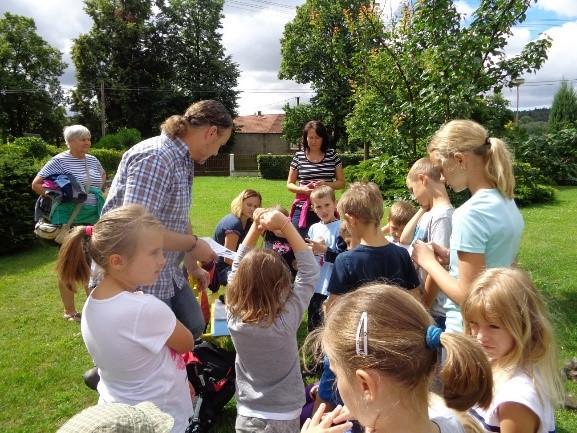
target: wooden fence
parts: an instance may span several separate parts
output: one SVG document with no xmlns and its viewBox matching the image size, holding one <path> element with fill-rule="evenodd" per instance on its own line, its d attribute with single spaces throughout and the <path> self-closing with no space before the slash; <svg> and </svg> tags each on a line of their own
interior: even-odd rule
<svg viewBox="0 0 577 433">
<path fill-rule="evenodd" d="M 255 154 L 250 155 L 238 154 L 228 154 L 224 153 L 210 158 L 203 164 L 199 164 L 195 163 L 195 176 L 218 176 L 251 175 L 258 175 L 257 155 Z"/>
</svg>

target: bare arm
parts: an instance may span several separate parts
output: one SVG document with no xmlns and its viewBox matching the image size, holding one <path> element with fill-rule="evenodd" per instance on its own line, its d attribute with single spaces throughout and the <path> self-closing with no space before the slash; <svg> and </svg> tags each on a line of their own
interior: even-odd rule
<svg viewBox="0 0 577 433">
<path fill-rule="evenodd" d="M 430 275 L 427 275 L 424 285 L 423 296 L 422 300 L 423 304 L 427 309 L 431 309 L 434 301 L 437 295 L 439 290 L 438 286 Z"/>
<path fill-rule="evenodd" d="M 290 167 L 287 182 L 287 189 L 291 192 L 295 194 L 304 194 L 309 195 L 311 190 L 308 188 L 299 186 L 297 183 L 298 181 L 298 171 Z"/>
<path fill-rule="evenodd" d="M 33 181 L 31 185 L 32 190 L 38 194 L 39 196 L 43 196 L 45 193 L 43 186 L 42 188 L 42 183 L 45 179 L 40 176 L 36 176 Z"/>
<path fill-rule="evenodd" d="M 463 302 L 469 291 L 471 285 L 474 280 L 485 268 L 485 259 L 483 254 L 462 252 L 458 251 L 458 259 L 459 279 L 453 278 L 445 268 L 438 262 L 432 249 L 424 243 L 419 241 L 414 245 L 413 254 L 413 258 L 420 266 L 424 268 L 439 287 L 449 298 L 459 305 Z"/>
<path fill-rule="evenodd" d="M 420 219 L 425 212 L 425 210 L 421 207 L 418 211 L 405 226 L 399 240 L 401 244 L 406 245 L 410 245 L 414 238 L 416 228 Z"/>
<path fill-rule="evenodd" d="M 237 251 L 238 246 L 240 238 L 238 234 L 232 232 L 225 235 L 224 246 L 230 250 L 233 251 Z M 233 260 L 225 257 L 224 262 L 230 266 L 232 266 Z"/>
<path fill-rule="evenodd" d="M 177 320 L 175 328 L 173 332 L 166 342 L 166 345 L 178 353 L 185 353 L 193 350 L 194 346 L 194 339 L 191 333 L 181 322 Z"/>
<path fill-rule="evenodd" d="M 526 406 L 513 402 L 508 402 L 501 404 L 498 408 L 501 433 L 532 433 L 537 431 L 540 423 L 538 416 Z"/>
</svg>

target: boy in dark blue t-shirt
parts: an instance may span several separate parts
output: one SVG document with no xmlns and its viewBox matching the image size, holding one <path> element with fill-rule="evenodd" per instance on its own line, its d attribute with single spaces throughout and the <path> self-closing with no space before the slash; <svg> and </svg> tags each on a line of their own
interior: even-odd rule
<svg viewBox="0 0 577 433">
<path fill-rule="evenodd" d="M 344 218 L 349 233 L 360 241 L 359 245 L 348 251 L 341 253 L 336 257 L 332 274 L 328 284 L 329 297 L 325 303 L 325 309 L 329 309 L 331 304 L 341 295 L 354 290 L 364 284 L 373 281 L 385 281 L 407 290 L 419 299 L 419 280 L 414 266 L 407 250 L 388 242 L 380 228 L 380 224 L 384 214 L 382 196 L 376 184 L 355 182 L 343 194 L 338 202 L 337 209 L 342 218 Z M 335 377 L 331 370 L 327 368 L 328 363 L 325 359 L 325 367 L 319 383 L 317 403 L 324 402 L 330 407 L 340 401 L 334 385 Z"/>
</svg>

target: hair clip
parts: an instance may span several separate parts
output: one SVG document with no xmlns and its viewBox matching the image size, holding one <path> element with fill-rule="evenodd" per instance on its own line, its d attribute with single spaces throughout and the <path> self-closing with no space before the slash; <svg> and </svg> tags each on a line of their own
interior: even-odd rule
<svg viewBox="0 0 577 433">
<path fill-rule="evenodd" d="M 444 331 L 442 329 L 434 325 L 430 325 L 426 330 L 425 336 L 425 340 L 427 348 L 431 350 L 435 350 L 441 347 L 441 335 Z"/>
<path fill-rule="evenodd" d="M 368 355 L 368 315 L 366 311 L 361 314 L 358 325 L 356 335 L 356 354 L 360 356 L 364 356 Z M 361 345 L 361 338 L 362 340 L 362 348 Z"/>
<path fill-rule="evenodd" d="M 92 225 L 88 225 L 84 227 L 84 232 L 85 236 L 90 237 L 92 236 L 93 231 L 93 227 Z"/>
</svg>

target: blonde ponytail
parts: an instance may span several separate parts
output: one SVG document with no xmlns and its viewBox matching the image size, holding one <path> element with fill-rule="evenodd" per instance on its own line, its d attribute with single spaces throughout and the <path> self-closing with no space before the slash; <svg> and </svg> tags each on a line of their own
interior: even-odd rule
<svg viewBox="0 0 577 433">
<path fill-rule="evenodd" d="M 487 139 L 489 144 L 488 155 L 485 166 L 489 179 L 495 184 L 503 196 L 512 199 L 514 194 L 515 180 L 513 171 L 512 156 L 505 143 L 500 139 L 492 137 Z"/>
</svg>

